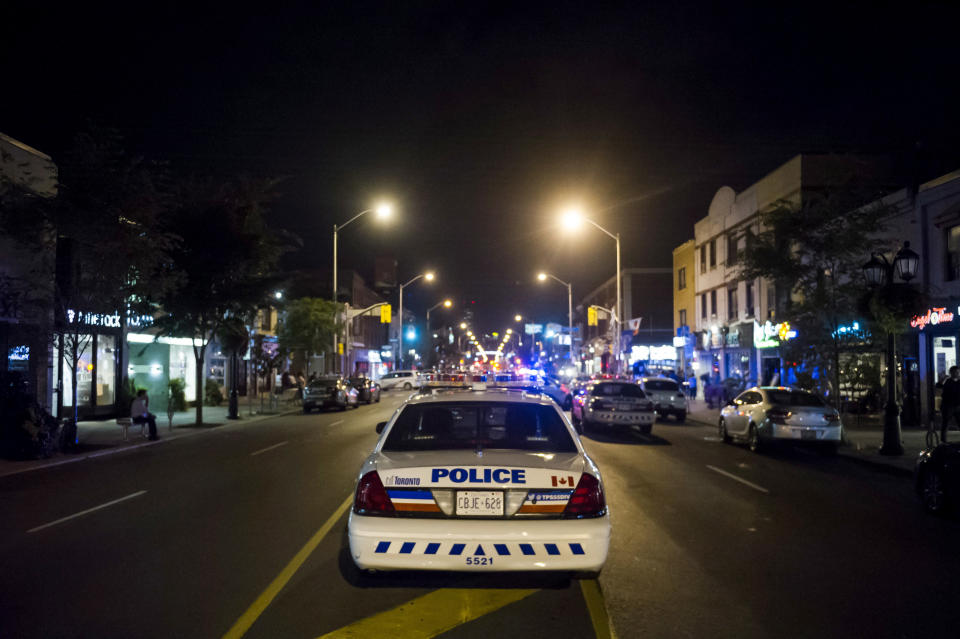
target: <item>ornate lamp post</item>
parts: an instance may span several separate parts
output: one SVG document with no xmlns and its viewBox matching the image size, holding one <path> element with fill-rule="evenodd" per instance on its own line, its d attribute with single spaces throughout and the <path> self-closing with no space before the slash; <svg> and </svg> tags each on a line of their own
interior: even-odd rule
<svg viewBox="0 0 960 639">
<path fill-rule="evenodd" d="M 893 290 L 897 276 L 905 283 L 910 281 L 916 274 L 920 256 L 909 247 L 910 242 L 904 242 L 903 248 L 899 250 L 891 262 L 882 254 L 873 253 L 871 259 L 862 267 L 868 284 L 875 288 L 882 287 L 886 290 Z M 895 335 L 892 331 L 887 334 L 887 401 L 885 406 L 883 443 L 879 451 L 883 455 L 895 456 L 904 454 L 901 439 L 900 407 L 896 395 L 896 366 Z"/>
</svg>

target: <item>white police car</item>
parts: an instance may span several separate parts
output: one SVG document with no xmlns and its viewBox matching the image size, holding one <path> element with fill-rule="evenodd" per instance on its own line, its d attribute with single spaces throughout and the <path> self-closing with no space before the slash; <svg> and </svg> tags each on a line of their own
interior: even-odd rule
<svg viewBox="0 0 960 639">
<path fill-rule="evenodd" d="M 556 404 L 544 396 L 520 391 L 486 389 L 433 392 L 415 396 L 402 405 L 389 422 L 377 425 L 383 434 L 360 471 L 348 527 L 350 554 L 358 567 L 367 570 L 405 569 L 475 571 L 530 571 L 549 570 L 599 573 L 607 556 L 610 533 L 610 522 L 600 474 Z"/>
</svg>

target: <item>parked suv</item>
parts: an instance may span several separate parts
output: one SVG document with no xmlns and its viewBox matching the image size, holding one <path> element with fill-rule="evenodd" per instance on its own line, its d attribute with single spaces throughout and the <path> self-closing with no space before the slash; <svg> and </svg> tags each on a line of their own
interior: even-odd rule
<svg viewBox="0 0 960 639">
<path fill-rule="evenodd" d="M 386 390 L 396 389 L 411 390 L 420 387 L 421 383 L 420 377 L 418 371 L 408 370 L 399 370 L 387 374 L 380 379 L 380 383 L 381 389 Z"/>
<path fill-rule="evenodd" d="M 644 377 L 639 382 L 646 395 L 654 402 L 654 406 L 658 416 L 663 419 L 671 415 L 675 417 L 680 424 L 686 420 L 687 408 L 686 399 L 679 383 L 671 379 L 663 377 Z"/>
</svg>

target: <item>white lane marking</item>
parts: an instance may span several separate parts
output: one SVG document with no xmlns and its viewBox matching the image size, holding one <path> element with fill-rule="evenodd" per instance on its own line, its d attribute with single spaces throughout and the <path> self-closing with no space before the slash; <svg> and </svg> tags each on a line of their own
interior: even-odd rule
<svg viewBox="0 0 960 639">
<path fill-rule="evenodd" d="M 102 504 L 73 514 L 63 518 L 33 528 L 26 531 L 28 533 L 33 533 L 46 528 L 54 526 L 72 519 L 80 517 L 85 515 L 108 507 L 119 503 L 145 494 L 147 490 L 142 490 Z"/>
<path fill-rule="evenodd" d="M 702 438 L 706 441 L 713 442 L 721 442 L 723 438 L 716 436 L 705 436 Z"/>
<path fill-rule="evenodd" d="M 338 420 L 329 424 L 329 426 L 335 426 L 344 422 L 344 420 Z"/>
<path fill-rule="evenodd" d="M 252 453 L 250 456 L 255 456 L 269 451 L 280 447 L 286 445 L 289 441 L 283 441 L 283 442 L 270 446 Z"/>
<path fill-rule="evenodd" d="M 760 486 L 738 476 L 711 465 L 706 465 L 707 468 L 750 487 L 765 494 L 769 494 L 768 490 Z"/>
</svg>

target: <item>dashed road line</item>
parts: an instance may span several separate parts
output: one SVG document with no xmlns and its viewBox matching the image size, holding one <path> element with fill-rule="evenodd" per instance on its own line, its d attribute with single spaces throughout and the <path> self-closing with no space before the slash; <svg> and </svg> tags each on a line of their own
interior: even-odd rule
<svg viewBox="0 0 960 639">
<path fill-rule="evenodd" d="M 344 422 L 345 421 L 341 419 L 333 422 L 328 425 L 330 426 L 335 426 Z"/>
<path fill-rule="evenodd" d="M 256 456 L 269 451 L 286 445 L 289 441 L 284 441 L 274 445 L 272 445 L 254 452 L 249 455 L 251 456 Z"/>
<path fill-rule="evenodd" d="M 120 503 L 140 496 L 146 493 L 146 490 L 142 490 L 111 501 L 99 505 L 56 520 L 33 528 L 26 531 L 28 533 L 33 533 L 65 522 Z"/>
<path fill-rule="evenodd" d="M 353 495 L 349 495 L 339 506 L 321 527 L 297 553 L 278 575 L 225 634 L 222 639 L 238 639 L 243 636 L 272 602 L 279 593 L 348 509 L 353 501 Z"/>
<path fill-rule="evenodd" d="M 707 468 L 736 481 L 737 481 L 754 489 L 765 494 L 769 494 L 769 490 L 762 487 L 738 476 L 711 465 L 706 465 Z"/>
</svg>

